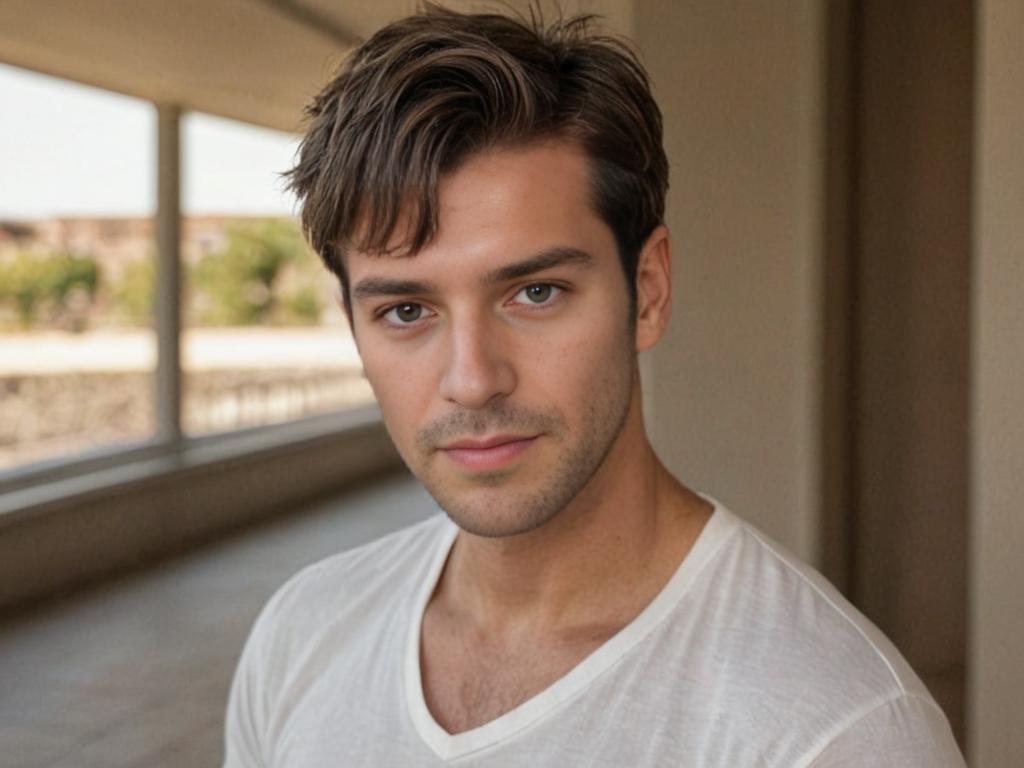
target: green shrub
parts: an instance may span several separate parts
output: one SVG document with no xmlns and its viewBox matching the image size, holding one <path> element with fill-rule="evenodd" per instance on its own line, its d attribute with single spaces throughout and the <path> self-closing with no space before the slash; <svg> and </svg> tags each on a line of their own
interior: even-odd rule
<svg viewBox="0 0 1024 768">
<path fill-rule="evenodd" d="M 21 251 L 0 268 L 0 301 L 12 305 L 23 328 L 30 328 L 39 323 L 41 314 L 46 310 L 47 322 L 80 331 L 87 325 L 88 311 L 94 302 L 101 279 L 100 268 L 92 256 L 52 252 Z"/>
<path fill-rule="evenodd" d="M 118 282 L 113 290 L 113 299 L 120 315 L 130 324 L 143 326 L 151 324 L 154 304 L 155 278 L 155 269 L 154 260 L 151 256 L 147 258 L 131 262 L 126 265 Z"/>
<path fill-rule="evenodd" d="M 316 261 L 307 247 L 296 222 L 286 219 L 264 219 L 253 221 L 238 221 L 227 224 L 224 247 L 203 257 L 192 271 L 193 283 L 199 295 L 194 298 L 198 323 L 221 325 L 250 325 L 285 321 L 292 318 L 303 318 L 306 323 L 319 318 L 319 303 L 314 296 L 303 294 L 283 299 L 278 296 L 282 275 L 287 271 L 301 271 L 315 266 Z"/>
<path fill-rule="evenodd" d="M 320 297 L 315 288 L 310 286 L 304 286 L 285 295 L 280 302 L 283 310 L 282 321 L 290 324 L 301 325 L 314 325 L 319 323 L 320 318 L 323 307 Z"/>
</svg>

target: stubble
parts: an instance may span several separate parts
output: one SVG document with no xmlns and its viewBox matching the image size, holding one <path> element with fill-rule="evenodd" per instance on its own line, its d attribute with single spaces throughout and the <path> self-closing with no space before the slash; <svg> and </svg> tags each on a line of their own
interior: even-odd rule
<svg viewBox="0 0 1024 768">
<path fill-rule="evenodd" d="M 531 532 L 553 519 L 577 498 L 600 470 L 626 423 L 634 384 L 632 362 L 605 367 L 603 376 L 578 395 L 586 406 L 575 429 L 558 410 L 529 408 L 502 400 L 476 411 L 457 410 L 428 425 L 417 434 L 415 445 L 417 460 L 414 473 L 448 516 L 465 532 L 492 539 Z M 543 447 L 550 460 L 538 468 L 536 456 L 522 466 L 454 478 L 439 447 L 453 440 L 497 433 L 540 434 L 539 440 L 550 441 L 550 446 L 534 446 L 527 450 Z"/>
</svg>

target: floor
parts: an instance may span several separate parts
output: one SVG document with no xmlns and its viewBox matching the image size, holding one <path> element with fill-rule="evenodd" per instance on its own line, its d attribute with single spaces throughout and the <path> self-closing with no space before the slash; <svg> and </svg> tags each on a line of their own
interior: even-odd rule
<svg viewBox="0 0 1024 768">
<path fill-rule="evenodd" d="M 0 764 L 6 768 L 199 768 L 221 764 L 223 713 L 234 665 L 255 615 L 276 587 L 302 566 L 327 555 L 363 543 L 433 513 L 432 501 L 408 476 L 400 475 L 354 490 L 337 499 L 254 528 L 148 570 L 0 623 Z"/>
</svg>

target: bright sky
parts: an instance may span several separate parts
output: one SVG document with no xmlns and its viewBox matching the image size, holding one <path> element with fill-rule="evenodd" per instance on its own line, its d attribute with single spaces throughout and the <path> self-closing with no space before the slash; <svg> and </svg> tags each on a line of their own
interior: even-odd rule
<svg viewBox="0 0 1024 768">
<path fill-rule="evenodd" d="M 152 215 L 155 203 L 155 110 L 151 103 L 0 64 L 0 219 L 36 218 L 57 215 Z M 298 143 L 294 136 L 194 112 L 185 116 L 182 129 L 183 175 L 183 207 L 186 213 L 287 214 L 294 211 L 294 199 L 283 192 L 279 174 L 290 166 Z"/>
</svg>

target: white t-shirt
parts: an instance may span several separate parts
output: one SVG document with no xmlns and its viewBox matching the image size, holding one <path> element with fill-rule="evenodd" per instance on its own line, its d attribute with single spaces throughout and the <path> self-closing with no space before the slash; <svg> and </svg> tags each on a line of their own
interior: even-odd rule
<svg viewBox="0 0 1024 768">
<path fill-rule="evenodd" d="M 305 768 L 439 766 L 599 766 L 802 767 L 943 768 L 964 765 L 944 715 L 896 649 L 821 576 L 715 502 L 715 512 L 671 580 L 638 617 L 547 689 L 484 726 L 451 736 L 432 719 L 422 693 L 419 660 L 420 620 L 458 530 L 443 514 L 307 568 L 282 587 L 263 610 L 247 642 L 234 679 L 227 712 L 226 767 Z"/>
</svg>

